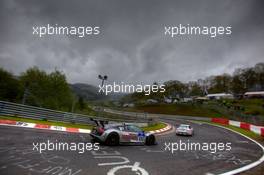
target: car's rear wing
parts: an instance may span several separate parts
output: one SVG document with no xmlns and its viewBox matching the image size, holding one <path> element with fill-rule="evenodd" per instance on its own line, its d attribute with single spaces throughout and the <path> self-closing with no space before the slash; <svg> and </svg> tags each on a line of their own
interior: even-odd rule
<svg viewBox="0 0 264 175">
<path fill-rule="evenodd" d="M 100 126 L 104 128 L 106 123 L 107 124 L 110 122 L 108 121 L 98 120 L 91 118 L 90 119 L 91 121 L 95 122 L 96 126 L 99 126 L 100 128 Z"/>
</svg>

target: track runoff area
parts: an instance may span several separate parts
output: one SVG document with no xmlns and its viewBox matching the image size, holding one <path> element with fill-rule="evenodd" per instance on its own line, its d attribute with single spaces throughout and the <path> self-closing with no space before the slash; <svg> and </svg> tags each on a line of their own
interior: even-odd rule
<svg viewBox="0 0 264 175">
<path fill-rule="evenodd" d="M 203 174 L 207 175 L 218 174 L 229 175 L 239 173 L 243 171 L 248 170 L 264 161 L 263 152 L 263 147 L 256 142 L 239 134 L 223 128 L 206 124 L 192 123 L 180 120 L 170 122 L 172 129 L 156 136 L 158 144 L 152 146 L 138 145 L 123 145 L 111 147 L 92 142 L 88 132 L 64 132 L 53 130 L 31 128 L 8 126 L 0 126 L 0 174 L 23 175 L 23 174 L 42 175 L 99 175 L 97 174 L 108 175 L 134 174 L 143 175 L 175 175 Z M 175 127 L 182 123 L 191 125 L 194 129 L 195 134 L 191 137 L 183 136 L 176 136 L 175 131 Z M 66 146 L 62 150 L 59 144 Z M 48 150 L 48 144 L 53 144 Z M 44 148 L 40 151 L 40 145 Z"/>
</svg>

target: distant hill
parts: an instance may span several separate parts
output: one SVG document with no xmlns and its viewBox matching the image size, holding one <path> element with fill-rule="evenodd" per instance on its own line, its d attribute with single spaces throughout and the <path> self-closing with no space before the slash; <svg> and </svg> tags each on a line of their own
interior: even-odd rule
<svg viewBox="0 0 264 175">
<path fill-rule="evenodd" d="M 113 94 L 113 93 L 108 95 L 108 96 L 103 95 L 98 92 L 99 90 L 99 88 L 93 85 L 86 84 L 82 83 L 76 83 L 74 84 L 70 84 L 70 87 L 74 93 L 78 96 L 80 96 L 85 100 L 89 101 L 102 100 L 117 100 L 124 96 L 122 95 L 124 94 Z"/>
<path fill-rule="evenodd" d="M 86 100 L 91 101 L 96 100 L 100 100 L 105 98 L 106 97 L 98 93 L 98 87 L 92 85 L 81 83 L 77 83 L 75 84 L 70 84 L 70 87 L 72 90 L 76 95 L 81 97 Z"/>
</svg>

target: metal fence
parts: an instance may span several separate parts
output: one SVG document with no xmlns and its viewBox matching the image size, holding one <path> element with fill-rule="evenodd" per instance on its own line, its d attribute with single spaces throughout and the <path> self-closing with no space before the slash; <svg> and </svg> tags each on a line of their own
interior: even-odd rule
<svg viewBox="0 0 264 175">
<path fill-rule="evenodd" d="M 212 118 L 203 117 L 189 116 L 177 115 L 159 114 L 139 113 L 141 112 L 131 112 L 116 110 L 111 109 L 107 108 L 103 110 L 106 111 L 104 112 L 115 114 L 126 116 L 129 116 L 143 119 L 148 120 L 153 119 L 164 120 L 177 120 L 181 119 L 186 120 L 191 120 L 206 121 L 210 121 L 211 119 Z"/>
<path fill-rule="evenodd" d="M 118 122 L 145 122 L 147 121 L 143 118 L 130 118 L 127 116 L 123 118 L 109 118 L 92 116 L 80 114 L 65 112 L 59 111 L 43 108 L 20 104 L 3 101 L 0 101 L 0 115 L 5 116 L 12 116 L 25 118 L 41 120 L 54 121 L 71 123 L 84 124 L 94 124 L 94 122 L 90 119 L 95 119 L 102 120 Z"/>
<path fill-rule="evenodd" d="M 119 110 L 116 110 L 108 108 L 104 108 L 104 112 L 115 114 L 117 114 L 122 116 L 126 116 L 133 117 L 139 119 L 146 119 L 146 121 L 149 117 L 148 113 L 138 112 L 131 112 Z"/>
</svg>

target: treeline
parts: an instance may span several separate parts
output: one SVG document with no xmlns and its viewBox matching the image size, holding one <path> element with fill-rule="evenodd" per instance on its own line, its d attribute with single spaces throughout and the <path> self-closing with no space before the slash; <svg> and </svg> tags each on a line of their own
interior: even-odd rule
<svg viewBox="0 0 264 175">
<path fill-rule="evenodd" d="M 264 63 L 257 63 L 254 67 L 244 68 L 240 68 L 236 69 L 232 75 L 226 73 L 221 75 L 213 76 L 208 77 L 204 79 L 200 79 L 196 81 L 192 81 L 185 83 L 176 80 L 172 80 L 165 82 L 164 81 L 166 92 L 161 94 L 155 93 L 150 94 L 149 96 L 145 96 L 144 93 L 137 93 L 131 94 L 122 99 L 125 101 L 132 101 L 136 100 L 149 98 L 153 99 L 160 100 L 164 98 L 164 96 L 169 97 L 179 98 L 195 96 L 203 96 L 209 93 L 231 93 L 235 95 L 241 95 L 248 91 L 264 91 Z"/>
<path fill-rule="evenodd" d="M 192 81 L 187 83 L 183 83 L 179 81 L 169 81 L 164 83 L 166 86 L 167 95 L 180 96 L 199 96 L 204 95 L 207 93 L 232 93 L 236 95 L 243 94 L 248 91 L 260 91 L 264 90 L 264 63 L 257 63 L 254 67 L 244 68 L 240 68 L 236 69 L 232 75 L 226 73 L 221 75 L 213 76 L 208 77 L 204 79 L 200 79 L 196 81 Z"/>
<path fill-rule="evenodd" d="M 52 109 L 59 110 L 68 111 L 72 111 L 74 107 L 84 108 L 84 103 L 82 98 L 75 97 L 70 88 L 68 84 L 65 76 L 61 71 L 55 70 L 50 73 L 43 71 L 36 67 L 33 67 L 22 73 L 18 76 L 15 76 L 11 73 L 1 68 L 0 69 L 0 100 L 22 103 L 30 105 Z"/>
</svg>

